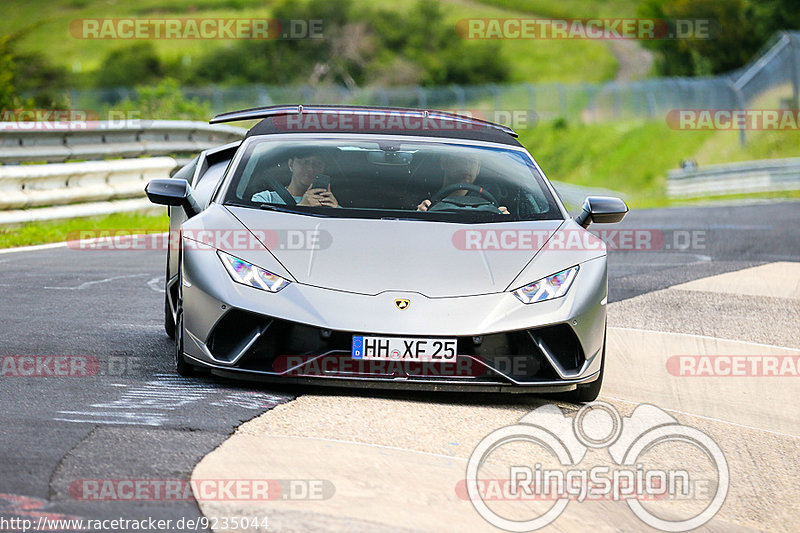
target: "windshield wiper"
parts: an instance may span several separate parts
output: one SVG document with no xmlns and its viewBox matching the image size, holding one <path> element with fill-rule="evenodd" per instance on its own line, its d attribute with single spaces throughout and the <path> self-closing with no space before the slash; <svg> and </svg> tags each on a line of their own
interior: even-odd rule
<svg viewBox="0 0 800 533">
<path fill-rule="evenodd" d="M 280 212 L 298 214 L 303 214 L 313 216 L 327 218 L 331 216 L 326 214 L 315 212 L 295 209 L 294 207 L 281 206 L 273 204 L 260 204 L 259 207 L 260 209 L 273 211 Z"/>
</svg>

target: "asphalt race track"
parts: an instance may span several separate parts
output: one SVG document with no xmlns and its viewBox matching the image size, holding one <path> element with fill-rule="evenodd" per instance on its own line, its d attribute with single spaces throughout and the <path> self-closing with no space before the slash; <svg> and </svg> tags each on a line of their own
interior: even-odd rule
<svg viewBox="0 0 800 533">
<path fill-rule="evenodd" d="M 122 479 L 189 480 L 196 465 L 230 436 L 237 426 L 299 396 L 320 390 L 274 388 L 207 377 L 185 379 L 171 373 L 172 342 L 164 333 L 162 323 L 164 255 L 162 251 L 81 251 L 61 246 L 0 253 L 0 356 L 87 356 L 93 367 L 89 377 L 25 376 L 6 365 L 0 379 L 0 517 L 37 519 L 44 517 L 194 519 L 202 516 L 196 501 L 83 501 L 70 489 L 83 480 Z M 774 263 L 800 262 L 800 231 L 797 226 L 800 202 L 754 203 L 633 211 L 622 224 L 592 230 L 659 229 L 665 238 L 656 250 L 609 250 L 609 326 L 621 331 L 627 328 L 720 338 L 800 349 L 799 300 L 749 298 L 727 294 L 715 299 L 701 289 L 671 292 L 664 290 L 700 279 Z M 695 406 L 702 396 L 674 390 L 670 395 L 650 395 L 643 383 L 632 384 L 631 395 L 625 400 L 613 378 L 600 396 L 624 403 L 649 402 L 679 412 L 726 420 L 715 399 Z M 452 394 L 369 393 L 353 393 L 352 398 L 401 402 L 410 399 L 423 407 L 428 404 L 441 408 L 461 403 L 465 409 L 482 409 L 496 404 L 526 410 L 543 400 L 518 397 L 464 399 Z M 755 448 L 764 435 L 789 439 L 778 449 L 795 456 L 785 460 L 796 462 L 798 437 L 788 419 L 796 417 L 796 405 L 771 405 L 774 417 L 752 414 L 753 424 L 739 422 L 740 426 L 767 431 L 749 436 Z M 744 510 L 715 529 L 747 530 L 756 520 Z M 345 391 L 322 391 L 330 403 L 351 395 Z M 427 436 L 408 433 L 406 439 L 425 441 Z M 319 422 L 311 416 L 301 424 L 312 428 Z M 797 508 L 782 520 L 799 520 Z M 634 521 L 618 525 L 623 530 L 637 527 Z M 317 526 L 339 528 L 334 522 L 317 522 Z M 786 521 L 765 529 L 786 529 Z M 355 522 L 355 530 L 376 526 Z M 479 428 L 484 435 L 495 427 Z"/>
</svg>

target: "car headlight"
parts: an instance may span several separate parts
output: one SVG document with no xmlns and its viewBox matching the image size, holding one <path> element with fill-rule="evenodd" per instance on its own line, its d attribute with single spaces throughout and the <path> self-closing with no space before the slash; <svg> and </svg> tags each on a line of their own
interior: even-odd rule
<svg viewBox="0 0 800 533">
<path fill-rule="evenodd" d="M 217 251 L 218 255 L 222 261 L 231 278 L 236 282 L 245 285 L 275 293 L 287 286 L 290 282 L 281 277 L 266 270 L 221 251 Z"/>
<path fill-rule="evenodd" d="M 515 295 L 522 303 L 527 304 L 548 300 L 560 297 L 565 295 L 573 282 L 579 269 L 578 265 L 546 277 L 527 285 L 513 291 Z"/>
</svg>

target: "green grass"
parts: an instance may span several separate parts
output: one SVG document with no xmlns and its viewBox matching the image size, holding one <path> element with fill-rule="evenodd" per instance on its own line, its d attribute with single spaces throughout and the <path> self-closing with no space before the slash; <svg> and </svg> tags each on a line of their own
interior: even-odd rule
<svg viewBox="0 0 800 533">
<path fill-rule="evenodd" d="M 270 5 L 262 0 L 139 0 L 135 2 L 88 0 L 18 0 L 4 3 L 3 16 L 0 20 L 0 35 L 36 26 L 20 43 L 21 50 L 43 52 L 52 61 L 71 70 L 84 73 L 96 70 L 108 51 L 133 44 L 135 40 L 89 40 L 72 37 L 69 27 L 71 21 L 82 18 L 95 18 L 246 17 L 270 17 Z M 613 78 L 618 64 L 605 43 L 579 40 L 544 40 L 540 41 L 502 40 L 501 52 L 511 66 L 511 81 L 549 82 L 600 81 Z M 517 17 L 531 15 L 516 8 L 512 2 L 505 8 L 460 0 L 442 0 L 447 22 L 454 26 L 459 19 L 474 17 Z M 227 40 L 164 40 L 152 41 L 159 55 L 164 60 L 194 61 L 216 47 L 231 45 Z M 356 6 L 404 11 L 415 8 L 416 0 L 353 0 Z"/>
<path fill-rule="evenodd" d="M 800 131 L 745 131 L 746 144 L 742 148 L 740 144 L 740 136 L 738 130 L 729 132 L 719 132 L 704 143 L 697 152 L 696 157 L 699 164 L 709 164 L 778 158 L 800 157 Z"/>
<path fill-rule="evenodd" d="M 167 215 L 153 215 L 138 213 L 123 213 L 104 216 L 28 223 L 15 227 L 0 227 L 0 248 L 5 248 L 66 241 L 72 240 L 83 231 L 96 230 L 140 230 L 144 232 L 167 231 L 169 227 L 169 220 Z"/>
<path fill-rule="evenodd" d="M 550 18 L 589 18 L 593 17 L 612 18 L 635 17 L 640 0 L 605 0 L 592 2 L 584 0 L 478 0 L 482 3 L 510 8 Z"/>
<path fill-rule="evenodd" d="M 579 185 L 608 188 L 623 192 L 634 202 L 663 197 L 665 187 L 665 178 L 667 170 L 678 167 L 682 159 L 690 159 L 703 141 L 714 133 L 708 132 L 683 132 L 669 129 L 665 122 L 649 121 L 581 125 L 570 124 L 560 128 L 557 122 L 544 123 L 535 128 L 520 132 L 520 141 L 535 157 L 549 178 Z"/>
<path fill-rule="evenodd" d="M 682 160 L 693 159 L 701 166 L 759 159 L 793 157 L 800 157 L 800 132 L 747 131 L 747 145 L 740 148 L 738 132 L 724 131 L 683 131 L 671 129 L 663 121 L 632 121 L 627 122 L 584 125 L 570 124 L 560 127 L 558 122 L 545 122 L 534 128 L 520 132 L 520 141 L 534 156 L 549 178 L 578 185 L 607 188 L 623 192 L 632 205 L 638 207 L 667 205 L 687 202 L 665 198 L 667 170 L 678 168 Z M 751 196 L 768 198 L 800 196 L 792 191 L 758 195 L 734 195 L 724 199 L 737 199 Z"/>
</svg>

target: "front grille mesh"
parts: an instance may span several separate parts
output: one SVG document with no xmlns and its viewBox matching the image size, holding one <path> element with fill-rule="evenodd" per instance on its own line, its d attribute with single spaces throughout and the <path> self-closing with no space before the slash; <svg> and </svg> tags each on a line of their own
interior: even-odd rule
<svg viewBox="0 0 800 533">
<path fill-rule="evenodd" d="M 492 334 L 479 337 L 457 337 L 457 363 L 373 362 L 366 366 L 351 359 L 352 336 L 365 334 L 361 332 L 331 331 L 234 309 L 229 311 L 215 326 L 206 345 L 217 360 L 230 363 L 257 330 L 261 334 L 235 365 L 244 369 L 272 372 L 283 372 L 301 362 L 309 362 L 290 373 L 295 376 L 320 374 L 329 375 L 345 374 L 349 377 L 367 376 L 402 377 L 410 379 L 437 377 L 461 381 L 475 380 L 507 383 L 506 375 L 517 381 L 533 382 L 559 379 L 556 373 L 529 333 L 543 342 L 565 370 L 577 370 L 585 362 L 583 350 L 572 328 L 566 324 Z M 322 354 L 327 354 L 321 359 L 316 358 Z"/>
</svg>

